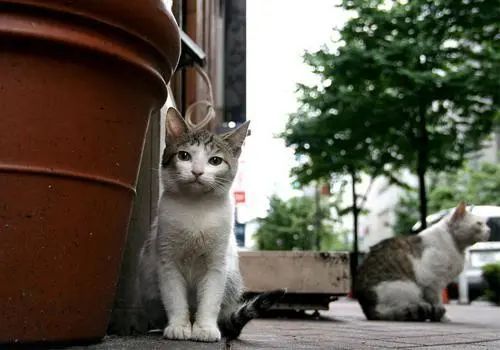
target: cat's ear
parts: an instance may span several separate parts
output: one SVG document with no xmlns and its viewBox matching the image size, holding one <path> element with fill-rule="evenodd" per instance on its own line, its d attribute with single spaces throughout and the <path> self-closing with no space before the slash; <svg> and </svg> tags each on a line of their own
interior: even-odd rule
<svg viewBox="0 0 500 350">
<path fill-rule="evenodd" d="M 239 156 L 241 152 L 241 148 L 246 137 L 248 133 L 248 129 L 249 127 L 250 121 L 247 121 L 241 125 L 235 130 L 230 132 L 223 135 L 223 139 L 228 142 L 232 149 L 235 156 Z"/>
<path fill-rule="evenodd" d="M 461 201 L 457 206 L 454 211 L 450 221 L 453 223 L 457 222 L 463 219 L 466 213 L 466 206 L 465 202 Z"/>
<path fill-rule="evenodd" d="M 188 132 L 188 127 L 185 121 L 179 112 L 176 108 L 171 107 L 167 110 L 166 121 L 166 127 L 167 139 L 174 140 L 178 138 L 184 134 Z"/>
</svg>

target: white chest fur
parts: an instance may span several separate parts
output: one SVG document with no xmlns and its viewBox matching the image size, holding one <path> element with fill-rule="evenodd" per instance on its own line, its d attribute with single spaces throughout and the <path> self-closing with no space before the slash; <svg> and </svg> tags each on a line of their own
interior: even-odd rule
<svg viewBox="0 0 500 350">
<path fill-rule="evenodd" d="M 208 254 L 212 255 L 224 252 L 232 230 L 233 214 L 232 206 L 228 198 L 205 198 L 198 200 L 192 200 L 188 198 L 171 198 L 167 197 L 162 199 L 160 206 L 159 228 L 165 242 L 168 246 L 168 250 L 176 256 L 185 258 L 189 256 L 193 257 Z"/>
<path fill-rule="evenodd" d="M 417 283 L 422 286 L 439 286 L 443 287 L 450 282 L 460 273 L 463 268 L 464 262 L 464 254 L 458 250 L 450 234 L 437 226 L 433 231 L 429 232 L 422 236 L 424 249 L 421 257 L 413 259 L 413 265 L 416 277 Z"/>
</svg>

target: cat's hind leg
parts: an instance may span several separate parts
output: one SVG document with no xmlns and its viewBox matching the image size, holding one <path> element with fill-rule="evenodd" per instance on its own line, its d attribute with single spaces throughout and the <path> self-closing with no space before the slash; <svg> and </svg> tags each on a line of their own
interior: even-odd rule
<svg viewBox="0 0 500 350">
<path fill-rule="evenodd" d="M 432 316 L 433 309 L 431 305 L 423 299 L 421 290 L 417 284 L 411 281 L 400 280 L 396 281 L 383 282 L 375 287 L 375 291 L 377 298 L 377 304 L 375 308 L 375 315 L 374 319 L 393 321 L 424 321 L 428 319 Z"/>
<path fill-rule="evenodd" d="M 377 320 L 396 321 L 408 321 L 423 322 L 432 317 L 432 306 L 424 301 L 418 303 L 414 303 L 403 306 L 381 305 L 377 307 L 376 311 L 376 315 L 373 319 Z"/>
<path fill-rule="evenodd" d="M 433 322 L 439 322 L 441 321 L 446 322 L 450 320 L 445 316 L 446 311 L 443 304 L 442 299 L 441 288 L 435 288 L 427 287 L 423 289 L 423 298 L 430 303 L 432 307 L 432 311 L 429 319 Z"/>
</svg>

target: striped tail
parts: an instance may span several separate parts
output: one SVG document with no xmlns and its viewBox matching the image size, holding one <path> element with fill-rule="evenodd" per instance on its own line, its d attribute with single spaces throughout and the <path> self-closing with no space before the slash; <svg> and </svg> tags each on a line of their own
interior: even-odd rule
<svg viewBox="0 0 500 350">
<path fill-rule="evenodd" d="M 219 326 L 223 335 L 229 339 L 236 339 L 240 334 L 243 328 L 249 321 L 262 315 L 266 311 L 268 310 L 285 295 L 287 289 L 280 289 L 262 293 L 243 304 L 231 315 L 229 319 L 223 320 L 220 322 Z"/>
</svg>

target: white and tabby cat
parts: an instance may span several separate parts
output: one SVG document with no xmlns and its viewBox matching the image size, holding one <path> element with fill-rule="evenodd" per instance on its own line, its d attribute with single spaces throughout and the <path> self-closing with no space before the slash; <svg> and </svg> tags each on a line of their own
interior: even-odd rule
<svg viewBox="0 0 500 350">
<path fill-rule="evenodd" d="M 242 145 L 247 134 L 248 122 L 228 134 L 216 135 L 205 130 L 190 130 L 182 117 L 173 107 L 167 111 L 166 125 L 167 131 L 166 147 L 163 155 L 161 176 L 164 189 L 160 199 L 157 222 L 144 246 L 141 254 L 139 287 L 147 314 L 154 326 L 169 319 L 163 335 L 170 339 L 189 339 L 199 341 L 219 341 L 222 333 L 229 338 L 236 338 L 246 323 L 274 304 L 284 294 L 282 290 L 262 294 L 247 303 L 242 303 L 241 298 L 243 289 L 238 263 L 238 256 L 233 230 L 234 210 L 230 198 L 230 188 L 236 173 Z"/>
<path fill-rule="evenodd" d="M 451 215 L 444 218 L 436 224 L 414 236 L 392 238 L 385 240 L 371 248 L 369 253 L 359 268 L 355 294 L 367 318 L 371 320 L 421 321 L 427 320 L 436 321 L 442 321 L 445 311 L 441 297 L 442 290 L 462 271 L 464 264 L 464 250 L 475 243 L 489 239 L 490 230 L 484 219 L 467 212 L 464 203 L 460 203 Z"/>
</svg>

